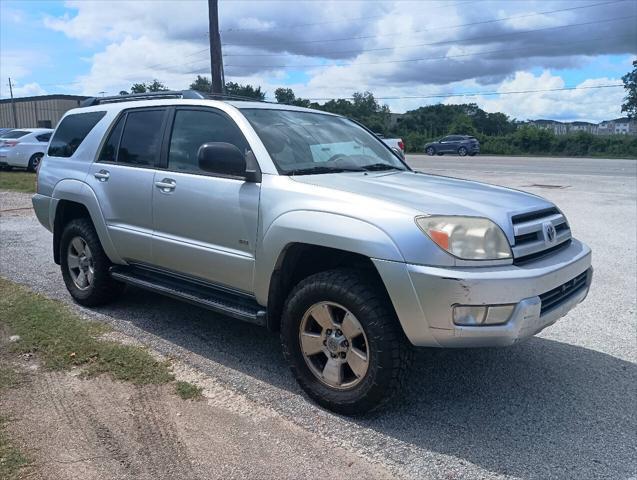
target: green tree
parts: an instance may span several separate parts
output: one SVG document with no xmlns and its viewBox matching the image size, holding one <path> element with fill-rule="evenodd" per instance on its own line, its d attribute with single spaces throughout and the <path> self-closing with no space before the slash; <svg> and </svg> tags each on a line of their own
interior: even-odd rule
<svg viewBox="0 0 637 480">
<path fill-rule="evenodd" d="M 164 84 L 156 79 L 153 79 L 153 81 L 148 83 L 136 83 L 132 85 L 131 90 L 131 94 L 136 94 L 150 92 L 166 91 L 169 90 Z"/>
<path fill-rule="evenodd" d="M 637 117 L 637 60 L 632 61 L 633 70 L 622 77 L 622 80 L 626 91 L 626 95 L 620 111 L 627 113 L 627 116 L 632 119 Z"/>
<path fill-rule="evenodd" d="M 212 92 L 211 91 L 212 84 L 211 81 L 208 77 L 197 75 L 196 79 L 191 83 L 189 87 L 190 89 L 206 93 Z"/>
<path fill-rule="evenodd" d="M 277 88 L 275 91 L 275 97 L 278 103 L 288 104 L 292 104 L 296 99 L 295 95 L 292 89 L 288 88 Z"/>
<path fill-rule="evenodd" d="M 158 81 L 157 79 L 153 79 L 153 81 L 146 86 L 149 92 L 152 92 L 165 91 L 169 90 L 163 83 Z"/>
<path fill-rule="evenodd" d="M 448 134 L 453 134 L 470 135 L 475 136 L 477 133 L 476 129 L 473 124 L 472 119 L 466 114 L 461 114 L 456 116 L 450 125 L 448 129 Z"/>
<path fill-rule="evenodd" d="M 134 83 L 131 88 L 131 92 L 132 94 L 145 93 L 147 92 L 147 88 L 145 83 Z"/>
<path fill-rule="evenodd" d="M 260 86 L 254 87 L 251 85 L 242 85 L 237 83 L 231 82 L 227 82 L 225 86 L 226 93 L 229 94 L 251 98 L 258 100 L 265 100 L 266 93 L 262 91 Z"/>
</svg>

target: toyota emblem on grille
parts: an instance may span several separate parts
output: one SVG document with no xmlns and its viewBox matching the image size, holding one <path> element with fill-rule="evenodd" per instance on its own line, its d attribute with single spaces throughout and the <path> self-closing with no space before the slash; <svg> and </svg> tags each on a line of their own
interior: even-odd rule
<svg viewBox="0 0 637 480">
<path fill-rule="evenodd" d="M 556 232 L 555 228 L 552 223 L 548 222 L 544 225 L 545 237 L 548 243 L 554 243 L 554 242 L 556 238 Z"/>
</svg>

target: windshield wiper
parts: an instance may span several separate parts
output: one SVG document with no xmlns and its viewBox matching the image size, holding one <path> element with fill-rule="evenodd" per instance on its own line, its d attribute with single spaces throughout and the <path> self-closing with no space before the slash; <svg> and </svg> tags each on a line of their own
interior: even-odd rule
<svg viewBox="0 0 637 480">
<path fill-rule="evenodd" d="M 382 163 L 377 163 L 373 164 L 367 165 L 360 167 L 363 169 L 367 171 L 374 171 L 395 170 L 403 171 L 406 169 L 400 167 L 388 164 Z"/>
<path fill-rule="evenodd" d="M 350 169 L 334 167 L 318 166 L 302 168 L 290 170 L 285 173 L 288 175 L 304 175 L 315 174 L 330 173 L 353 172 L 360 172 L 364 169 Z"/>
</svg>

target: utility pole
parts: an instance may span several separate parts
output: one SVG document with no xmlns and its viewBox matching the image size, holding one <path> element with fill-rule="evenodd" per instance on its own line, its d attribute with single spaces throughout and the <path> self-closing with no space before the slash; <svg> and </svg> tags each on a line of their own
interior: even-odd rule
<svg viewBox="0 0 637 480">
<path fill-rule="evenodd" d="M 18 128 L 17 115 L 16 108 L 13 95 L 12 88 L 12 83 L 10 77 L 9 78 L 9 82 L 10 94 L 12 110 L 13 116 L 14 128 Z"/>
<path fill-rule="evenodd" d="M 209 16 L 209 36 L 210 48 L 211 70 L 211 83 L 212 85 L 211 92 L 220 94 L 223 93 L 225 85 L 224 84 L 223 63 L 220 38 L 218 16 L 218 0 L 208 0 Z"/>
</svg>

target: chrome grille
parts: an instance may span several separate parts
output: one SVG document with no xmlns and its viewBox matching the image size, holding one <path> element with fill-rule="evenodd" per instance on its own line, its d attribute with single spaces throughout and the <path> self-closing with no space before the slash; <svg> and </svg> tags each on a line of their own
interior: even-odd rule
<svg viewBox="0 0 637 480">
<path fill-rule="evenodd" d="M 568 245 L 571 239 L 571 231 L 566 219 L 556 207 L 520 214 L 513 216 L 512 221 L 515 239 L 513 249 L 514 263 L 518 264 L 533 260 L 556 251 Z"/>
</svg>

